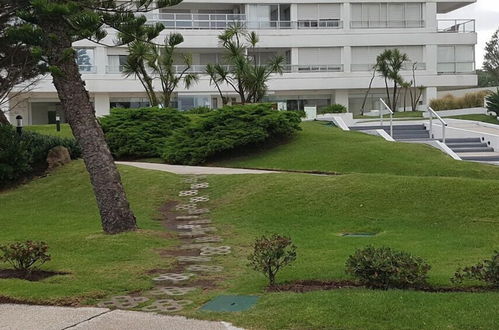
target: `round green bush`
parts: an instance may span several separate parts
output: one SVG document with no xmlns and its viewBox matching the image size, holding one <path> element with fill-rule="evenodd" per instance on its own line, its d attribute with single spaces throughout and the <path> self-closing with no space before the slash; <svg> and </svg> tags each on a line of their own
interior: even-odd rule
<svg viewBox="0 0 499 330">
<path fill-rule="evenodd" d="M 371 288 L 389 289 L 390 288 L 416 288 L 425 286 L 427 282 L 427 274 L 431 267 L 423 259 L 413 256 L 406 252 L 393 250 L 387 247 L 383 247 L 377 248 L 369 245 L 368 247 L 356 250 L 357 251 L 346 260 L 346 273 L 352 275 L 363 284 Z"/>
<path fill-rule="evenodd" d="M 326 106 L 319 109 L 318 114 L 335 113 L 345 113 L 347 112 L 347 108 L 344 106 L 340 104 L 331 104 L 333 105 Z"/>
</svg>

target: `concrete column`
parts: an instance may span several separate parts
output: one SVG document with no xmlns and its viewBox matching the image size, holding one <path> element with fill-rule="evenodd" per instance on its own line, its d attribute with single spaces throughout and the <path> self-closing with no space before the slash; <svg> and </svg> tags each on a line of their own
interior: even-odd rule
<svg viewBox="0 0 499 330">
<path fill-rule="evenodd" d="M 431 74 L 437 74 L 438 53 L 438 46 L 436 45 L 426 45 L 425 50 L 426 48 L 425 54 L 425 58 L 424 58 L 426 65 L 426 70 Z"/>
<path fill-rule="evenodd" d="M 347 90 L 336 90 L 334 99 L 336 104 L 340 104 L 346 107 L 349 113 L 349 91 Z"/>
<path fill-rule="evenodd" d="M 427 87 L 425 93 L 425 98 L 423 106 L 425 108 L 420 110 L 425 110 L 426 108 L 429 104 L 432 99 L 436 99 L 437 97 L 437 88 L 435 87 Z"/>
<path fill-rule="evenodd" d="M 343 30 L 347 31 L 350 30 L 351 20 L 351 16 L 350 3 L 348 2 L 344 2 L 341 9 L 341 19 L 343 23 Z"/>
<path fill-rule="evenodd" d="M 298 4 L 294 3 L 290 5 L 290 22 L 291 20 L 292 24 L 296 24 L 295 23 L 293 23 L 298 21 Z"/>
<path fill-rule="evenodd" d="M 299 65 L 299 49 L 297 48 L 291 48 L 291 63 L 289 63 L 293 66 L 295 65 Z M 293 67 L 291 69 L 292 73 L 293 72 L 295 71 Z"/>
<path fill-rule="evenodd" d="M 95 48 L 94 53 L 95 59 L 96 73 L 99 74 L 106 74 L 107 58 L 107 52 L 105 48 L 105 47 L 100 46 Z"/>
<path fill-rule="evenodd" d="M 110 99 L 108 94 L 98 93 L 94 95 L 94 104 L 97 118 L 98 117 L 102 117 L 102 116 L 110 114 Z"/>
<path fill-rule="evenodd" d="M 351 46 L 344 46 L 342 50 L 342 58 L 343 70 L 348 73 L 351 72 L 352 54 L 351 50 Z"/>
<path fill-rule="evenodd" d="M 437 24 L 437 3 L 435 2 L 427 2 L 425 7 L 425 13 L 423 17 L 424 17 L 426 29 L 427 29 L 433 32 L 437 31 L 438 22 Z"/>
</svg>

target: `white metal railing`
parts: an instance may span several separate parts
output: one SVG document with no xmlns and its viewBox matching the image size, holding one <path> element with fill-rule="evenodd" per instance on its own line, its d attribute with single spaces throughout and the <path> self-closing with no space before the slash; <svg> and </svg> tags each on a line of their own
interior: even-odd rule
<svg viewBox="0 0 499 330">
<path fill-rule="evenodd" d="M 441 122 L 442 126 L 442 141 L 445 145 L 446 139 L 446 131 L 447 123 L 442 119 L 438 113 L 434 111 L 431 107 L 428 107 L 429 115 L 429 124 L 430 134 L 430 138 L 433 138 L 433 116 Z"/>
<path fill-rule="evenodd" d="M 393 114 L 394 112 L 392 110 L 385 102 L 381 97 L 379 100 L 389 113 L 390 117 L 390 135 L 393 139 Z M 383 126 L 383 112 L 384 111 L 380 110 L 380 121 L 382 128 Z"/>
<path fill-rule="evenodd" d="M 464 62 L 438 62 L 437 65 L 437 72 L 440 74 L 453 74 L 460 73 L 475 74 L 475 62 L 473 61 L 468 61 Z"/>
<path fill-rule="evenodd" d="M 352 72 L 363 71 L 372 71 L 375 65 L 376 64 L 351 64 L 351 70 Z M 405 71 L 412 71 L 413 66 L 414 62 L 403 63 L 402 70 Z M 417 61 L 415 70 L 426 70 L 426 63 L 418 62 Z"/>
<path fill-rule="evenodd" d="M 437 31 L 443 33 L 470 33 L 475 32 L 475 19 L 440 19 L 436 21 L 438 26 Z"/>
<path fill-rule="evenodd" d="M 353 29 L 363 29 L 363 28 L 367 29 L 388 28 L 421 28 L 425 27 L 425 20 L 352 20 L 349 26 Z"/>
</svg>

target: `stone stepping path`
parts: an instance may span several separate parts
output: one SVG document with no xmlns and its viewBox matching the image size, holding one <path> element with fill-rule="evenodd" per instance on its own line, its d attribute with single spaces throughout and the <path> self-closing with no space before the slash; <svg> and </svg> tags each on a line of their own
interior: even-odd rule
<svg viewBox="0 0 499 330">
<path fill-rule="evenodd" d="M 157 296 L 163 295 L 174 296 L 181 296 L 197 290 L 197 288 L 193 287 L 160 287 L 156 289 L 149 292 L 149 294 Z"/>
<path fill-rule="evenodd" d="M 150 300 L 149 299 L 145 297 L 120 296 L 115 296 L 110 299 L 110 300 L 102 302 L 97 305 L 100 307 L 109 308 L 130 309 L 136 307 L 141 304 L 146 302 Z"/>
<path fill-rule="evenodd" d="M 152 279 L 156 284 L 152 290 L 144 293 L 149 297 L 116 296 L 100 303 L 99 307 L 106 307 L 128 309 L 140 308 L 142 311 L 170 313 L 181 311 L 186 306 L 192 304 L 193 301 L 174 298 L 188 295 L 201 288 L 186 285 L 194 277 L 221 272 L 225 269 L 221 265 L 208 264 L 212 261 L 212 256 L 223 256 L 231 253 L 231 246 L 212 246 L 212 243 L 220 243 L 224 240 L 219 236 L 212 235 L 218 229 L 212 225 L 212 221 L 206 216 L 211 210 L 206 207 L 199 207 L 200 202 L 204 205 L 210 201 L 209 194 L 200 195 L 200 190 L 210 188 L 209 183 L 204 181 L 206 176 L 185 177 L 184 182 L 188 185 L 187 189 L 179 191 L 178 196 L 182 198 L 183 202 L 175 206 L 175 211 L 182 213 L 175 217 L 177 234 L 185 243 L 177 247 L 178 251 L 187 250 L 193 250 L 176 257 L 178 263 L 177 272 L 158 274 Z M 160 299 L 164 297 L 171 297 L 168 299 Z M 187 255 L 196 253 L 200 255 Z"/>
</svg>

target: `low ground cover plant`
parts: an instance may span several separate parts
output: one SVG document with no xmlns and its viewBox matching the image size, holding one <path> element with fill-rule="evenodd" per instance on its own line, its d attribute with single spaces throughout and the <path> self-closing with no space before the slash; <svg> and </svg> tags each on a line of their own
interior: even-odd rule
<svg viewBox="0 0 499 330">
<path fill-rule="evenodd" d="M 0 245 L 0 261 L 3 262 L 8 263 L 16 270 L 29 274 L 38 267 L 51 260 L 51 256 L 48 253 L 48 245 L 44 242 L 25 241 L 27 242 L 17 242 L 6 245 Z"/>
<path fill-rule="evenodd" d="M 413 256 L 406 252 L 394 250 L 388 247 L 383 247 L 377 248 L 373 246 L 369 246 L 358 250 L 346 260 L 346 273 L 352 275 L 363 284 L 371 288 L 385 289 L 394 288 L 419 288 L 425 286 L 428 277 L 427 274 L 431 267 L 423 259 Z"/>
<path fill-rule="evenodd" d="M 105 134 L 108 144 L 113 154 L 117 158 L 128 158 L 159 157 L 167 139 L 175 129 L 185 127 L 190 121 L 187 116 L 174 109 L 146 108 L 138 109 L 112 109 L 110 115 L 104 117 L 100 119 L 101 125 Z"/>
<path fill-rule="evenodd" d="M 456 97 L 450 94 L 446 95 L 442 98 L 434 99 L 430 101 L 430 105 L 435 111 L 461 109 L 469 108 L 484 107 L 484 100 L 489 93 L 491 92 L 487 91 L 478 91 L 480 92 L 467 93 L 461 97 Z"/>
<path fill-rule="evenodd" d="M 34 167 L 44 167 L 46 164 L 46 158 L 49 150 L 57 146 L 64 146 L 69 150 L 72 160 L 81 157 L 81 151 L 74 138 L 64 138 L 39 134 L 34 132 L 23 131 L 21 137 L 11 125 L 0 125 L 0 186 L 19 179 L 32 173 Z"/>
<path fill-rule="evenodd" d="M 487 259 L 480 262 L 475 265 L 463 268 L 458 269 L 455 274 L 451 281 L 455 283 L 461 283 L 467 280 L 475 280 L 484 282 L 491 286 L 495 288 L 499 288 L 499 250 L 496 250 L 492 256 L 491 259 Z"/>
<path fill-rule="evenodd" d="M 250 261 L 249 266 L 253 268 L 254 270 L 263 273 L 268 278 L 270 286 L 274 286 L 277 273 L 284 267 L 289 265 L 296 260 L 296 247 L 290 238 L 276 234 L 269 237 L 263 236 L 255 240 L 253 247 L 253 252 L 249 255 L 248 260 Z"/>
<path fill-rule="evenodd" d="M 265 142 L 289 137 L 300 130 L 301 119 L 298 113 L 291 111 L 275 111 L 270 104 L 254 104 L 248 105 L 229 106 L 215 110 L 203 115 L 189 125 L 174 132 L 171 137 L 167 139 L 162 157 L 168 162 L 175 164 L 196 165 L 204 163 L 211 158 L 235 150 L 241 150 L 246 147 L 252 147 Z"/>
<path fill-rule="evenodd" d="M 347 112 L 347 108 L 344 106 L 340 104 L 331 104 L 333 105 L 326 106 L 319 109 L 318 114 L 337 113 L 345 113 Z"/>
</svg>

